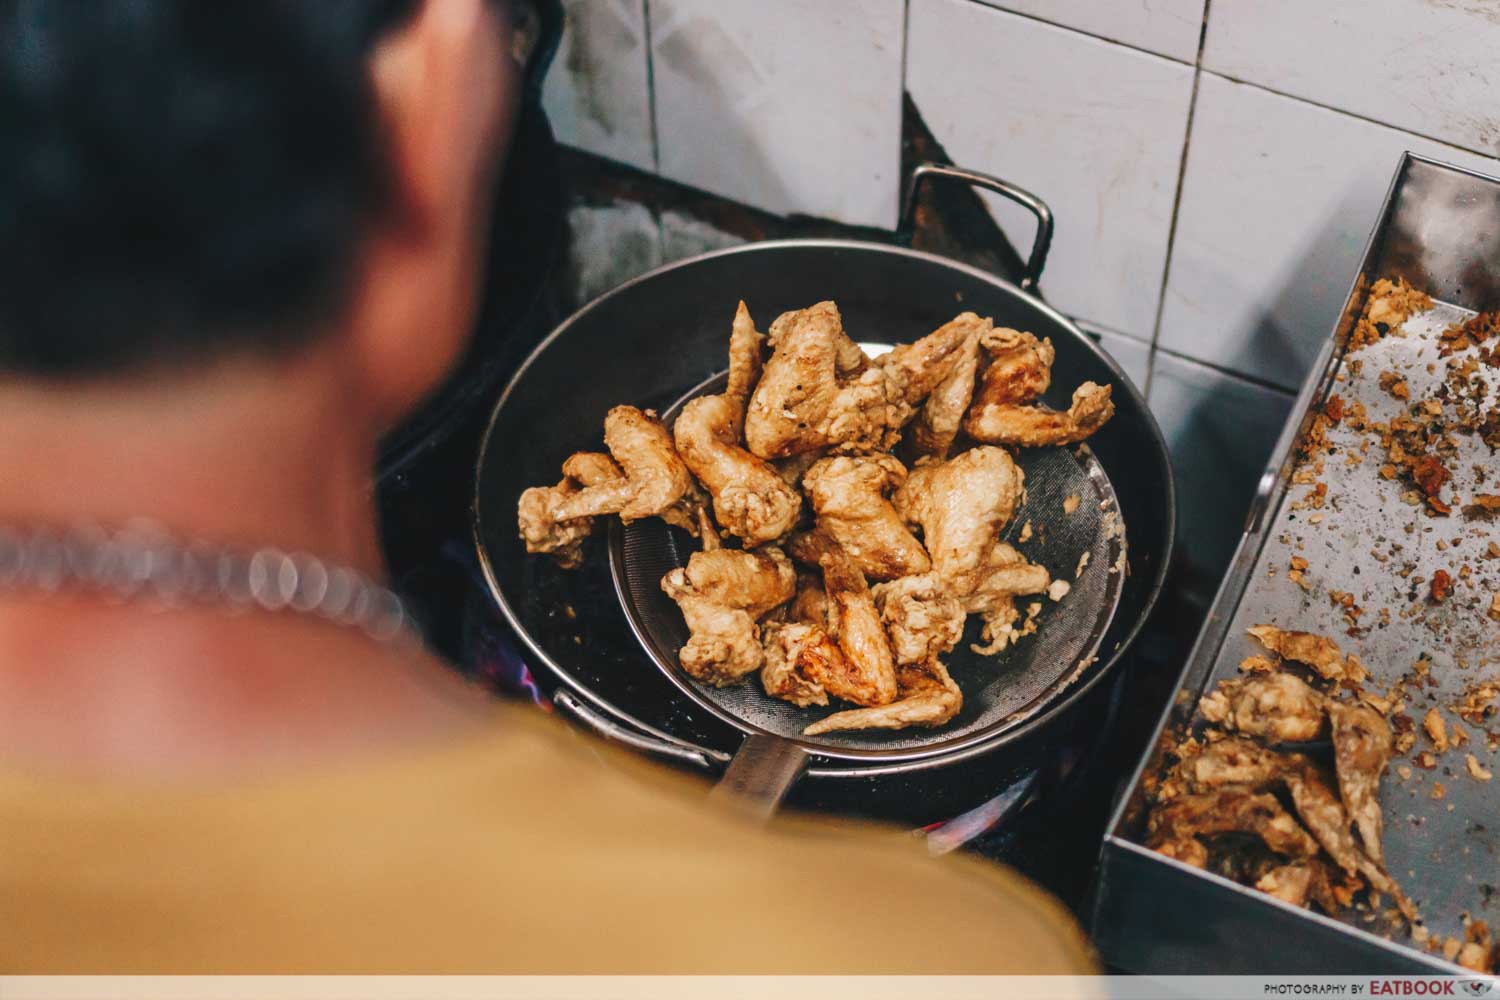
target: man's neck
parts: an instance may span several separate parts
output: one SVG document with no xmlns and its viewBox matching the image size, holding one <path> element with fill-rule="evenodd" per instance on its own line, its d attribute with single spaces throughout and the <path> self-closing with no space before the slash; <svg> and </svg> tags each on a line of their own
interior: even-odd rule
<svg viewBox="0 0 1500 1000">
<path fill-rule="evenodd" d="M 119 605 L 79 592 L 46 596 L 0 593 L 0 760 L 37 760 L 70 768 L 155 773 L 252 768 L 450 729 L 474 719 L 478 704 L 443 667 L 417 651 L 377 645 L 356 631 L 287 614 L 231 616 L 211 606 L 154 613 L 142 604 Z M 0 524 L 65 526 L 83 522 L 115 527 L 135 518 L 149 518 L 185 540 L 237 547 L 271 546 L 310 553 L 380 578 L 383 572 L 369 479 L 376 443 L 373 417 L 345 387 L 354 383 L 333 350 L 275 368 L 242 367 L 150 385 L 52 387 L 0 383 Z"/>
<path fill-rule="evenodd" d="M 278 366 L 239 365 L 215 372 L 142 383 L 49 384 L 0 382 L 0 524 L 66 526 L 83 522 L 115 527 L 135 518 L 150 518 L 178 536 L 214 545 L 281 548 L 308 552 L 379 576 L 381 565 L 374 510 L 368 487 L 375 448 L 369 417 L 340 387 L 349 384 L 327 368 L 338 360 L 330 351 Z"/>
</svg>

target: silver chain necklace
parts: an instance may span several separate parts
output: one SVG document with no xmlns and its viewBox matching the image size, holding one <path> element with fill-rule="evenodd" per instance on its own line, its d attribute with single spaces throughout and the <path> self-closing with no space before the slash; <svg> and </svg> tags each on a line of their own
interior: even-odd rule
<svg viewBox="0 0 1500 1000">
<path fill-rule="evenodd" d="M 0 592 L 56 593 L 64 589 L 91 591 L 117 600 L 148 600 L 169 608 L 190 604 L 218 605 L 234 610 L 289 611 L 359 628 L 380 642 L 416 634 L 402 601 L 396 594 L 354 570 L 301 553 L 291 554 L 271 547 L 249 551 L 212 547 L 200 542 L 183 543 L 152 523 L 134 522 L 114 532 L 92 527 L 77 527 L 62 531 L 17 528 L 0 524 Z"/>
</svg>

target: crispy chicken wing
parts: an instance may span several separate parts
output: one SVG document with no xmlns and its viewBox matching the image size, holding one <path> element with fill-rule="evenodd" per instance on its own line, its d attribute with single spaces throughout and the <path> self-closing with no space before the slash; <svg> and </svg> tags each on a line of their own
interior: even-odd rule
<svg viewBox="0 0 1500 1000">
<path fill-rule="evenodd" d="M 1049 339 L 1038 340 L 1034 335 L 1009 328 L 992 328 L 980 336 L 983 368 L 973 402 L 976 409 L 989 406 L 1026 405 L 1038 399 L 1050 386 L 1051 368 L 1055 358 L 1055 351 Z"/>
<path fill-rule="evenodd" d="M 1212 788 L 1231 783 L 1233 787 L 1260 790 L 1279 783 L 1287 789 L 1299 817 L 1335 863 L 1347 873 L 1362 875 L 1374 890 L 1390 895 L 1408 919 L 1415 913 L 1408 900 L 1374 857 L 1355 840 L 1350 829 L 1350 814 L 1313 762 L 1302 754 L 1280 753 L 1243 738 L 1235 737 L 1214 742 L 1181 766 L 1191 788 Z"/>
<path fill-rule="evenodd" d="M 748 404 L 750 397 L 764 370 L 763 349 L 766 339 L 755 327 L 746 304 L 742 299 L 738 304 L 731 330 L 728 381 L 724 395 L 739 405 L 741 412 L 734 428 L 736 439 L 743 430 L 744 409 Z"/>
<path fill-rule="evenodd" d="M 1005 451 L 994 447 L 977 447 L 945 462 L 927 464 L 912 470 L 893 498 L 895 508 L 908 522 L 920 527 L 934 568 L 950 591 L 961 599 L 975 592 L 982 581 L 994 546 L 1020 500 L 1025 476 Z"/>
<path fill-rule="evenodd" d="M 927 553 L 907 528 L 887 497 L 906 480 L 906 468 L 890 454 L 854 457 L 841 456 L 820 460 L 808 470 L 803 481 L 817 516 L 818 527 L 838 542 L 868 579 L 888 580 L 925 571 L 931 567 Z"/>
<path fill-rule="evenodd" d="M 596 522 L 592 515 L 563 519 L 558 512 L 584 489 L 624 480 L 626 475 L 607 454 L 582 452 L 570 456 L 562 466 L 563 479 L 554 487 L 531 487 L 522 493 L 518 506 L 518 523 L 527 551 L 534 554 L 552 554 L 563 569 L 576 568 L 582 561 L 582 542 L 592 533 Z"/>
<path fill-rule="evenodd" d="M 904 442 L 907 455 L 914 460 L 925 455 L 945 459 L 960 429 L 965 412 L 969 409 L 974 393 L 981 331 L 972 331 L 960 348 L 957 357 L 948 373 L 932 392 L 910 426 Z M 984 320 L 984 329 L 988 328 L 989 320 Z"/>
<path fill-rule="evenodd" d="M 907 407 L 913 407 L 931 395 L 947 378 L 963 354 L 965 346 L 991 328 L 993 322 L 966 311 L 914 343 L 898 345 L 877 359 L 876 364 L 885 371 L 892 384 Z"/>
<path fill-rule="evenodd" d="M 1111 398 L 1111 387 L 1086 381 L 1075 390 L 1070 408 L 1065 411 L 1053 410 L 1039 404 L 1025 406 L 1002 404 L 976 405 L 969 413 L 964 426 L 969 435 L 979 441 L 1022 447 L 1036 447 L 1076 443 L 1092 435 L 1114 415 L 1114 405 Z"/>
<path fill-rule="evenodd" d="M 1032 564 L 999 537 L 1021 498 L 1024 476 L 1004 449 L 981 445 L 946 462 L 923 465 L 913 470 L 894 498 L 894 506 L 908 522 L 920 526 L 935 572 L 966 613 L 978 613 L 986 617 L 985 639 L 994 644 L 1016 618 L 1013 597 L 1046 591 L 1051 579 L 1045 568 Z"/>
<path fill-rule="evenodd" d="M 989 361 L 983 372 L 963 429 L 975 440 L 1029 447 L 1066 444 L 1084 440 L 1113 416 L 1110 387 L 1085 381 L 1075 392 L 1070 410 L 1058 412 L 1035 402 L 1049 388 L 1055 351 L 1049 340 L 1038 340 L 1034 335 L 1007 328 L 990 330 L 980 340 Z"/>
<path fill-rule="evenodd" d="M 936 658 L 952 649 L 962 637 L 966 616 L 958 601 L 949 594 L 936 573 L 928 572 L 876 585 L 872 591 L 888 635 L 896 662 L 904 666 L 922 663 Z"/>
<path fill-rule="evenodd" d="M 817 625 L 829 629 L 829 603 L 827 594 L 823 586 L 821 573 L 816 574 L 799 571 L 797 575 L 797 587 L 796 594 L 788 610 L 788 619 Z"/>
<path fill-rule="evenodd" d="M 1239 732 L 1268 739 L 1274 742 L 1298 742 L 1314 740 L 1323 732 L 1327 698 L 1295 675 L 1276 671 L 1241 681 L 1227 682 L 1221 686 L 1229 691 L 1231 707 L 1224 723 Z"/>
<path fill-rule="evenodd" d="M 1148 846 L 1197 867 L 1205 867 L 1208 854 L 1197 838 L 1240 832 L 1256 835 L 1272 850 L 1289 858 L 1312 858 L 1318 853 L 1318 845 L 1273 796 L 1244 786 L 1231 785 L 1209 791 L 1181 796 L 1153 813 L 1148 824 Z"/>
<path fill-rule="evenodd" d="M 802 498 L 793 485 L 787 484 L 775 468 L 738 445 L 749 391 L 759 376 L 761 335 L 756 332 L 745 305 L 741 301 L 731 336 L 729 386 L 724 394 L 697 398 L 688 402 L 674 424 L 675 443 L 683 461 L 711 495 L 715 516 L 722 529 L 753 546 L 776 540 L 791 531 L 801 511 Z"/>
<path fill-rule="evenodd" d="M 685 568 L 675 568 L 662 579 L 662 588 L 680 607 L 692 635 L 679 654 L 684 670 L 696 679 L 719 686 L 735 683 L 761 667 L 764 656 L 757 622 L 771 610 L 793 598 L 796 571 L 781 550 L 770 546 L 754 552 L 724 549 L 694 552 Z"/>
<path fill-rule="evenodd" d="M 837 308 L 833 302 L 823 302 L 802 310 L 784 314 L 773 323 L 770 333 L 773 353 L 750 399 L 745 425 L 745 440 L 751 453 L 770 460 L 837 445 L 860 451 L 885 451 L 893 442 L 894 429 L 900 425 L 899 398 L 892 393 L 888 377 L 881 368 L 871 366 L 861 350 L 845 335 Z"/>
<path fill-rule="evenodd" d="M 626 522 L 663 514 L 693 496 L 696 488 L 689 470 L 677 453 L 670 434 L 653 413 L 630 406 L 617 406 L 610 410 L 605 421 L 605 443 L 613 459 L 623 471 L 624 476 L 588 486 L 565 500 L 556 510 L 557 519 L 563 520 L 617 513 Z M 696 532 L 697 524 L 695 515 L 684 520 Z"/>
<path fill-rule="evenodd" d="M 841 672 L 846 669 L 841 650 L 820 626 L 800 621 L 767 624 L 763 631 L 765 664 L 761 672 L 762 685 L 768 695 L 788 701 L 800 707 L 828 705 L 828 695 L 820 679 L 836 671 Z"/>
<path fill-rule="evenodd" d="M 1382 831 L 1383 818 L 1378 796 L 1380 779 L 1392 754 L 1393 736 L 1389 725 L 1380 713 L 1365 705 L 1331 701 L 1328 705 L 1339 790 L 1345 807 L 1357 826 L 1366 851 L 1376 863 L 1383 863 Z"/>
<path fill-rule="evenodd" d="M 899 699 L 884 705 L 838 712 L 808 726 L 803 731 L 804 735 L 817 735 L 831 732 L 872 729 L 901 729 L 909 727 L 934 727 L 942 725 L 954 718 L 962 708 L 963 700 L 961 691 L 940 661 L 933 659 L 924 663 L 902 666 L 898 673 Z"/>
<path fill-rule="evenodd" d="M 794 556 L 801 561 L 821 568 L 829 607 L 827 631 L 835 638 L 847 664 L 849 680 L 843 692 L 829 691 L 844 699 L 862 705 L 882 705 L 891 702 L 897 695 L 896 671 L 893 655 L 867 582 L 854 562 L 836 541 L 821 532 L 815 531 L 794 537 L 791 548 Z"/>
<path fill-rule="evenodd" d="M 741 411 L 726 395 L 695 398 L 686 405 L 674 424 L 675 440 L 683 459 L 709 492 L 717 522 L 724 531 L 742 539 L 747 545 L 754 546 L 779 539 L 795 526 L 802 507 L 801 495 L 784 481 L 774 468 L 737 445 L 734 427 Z"/>
</svg>

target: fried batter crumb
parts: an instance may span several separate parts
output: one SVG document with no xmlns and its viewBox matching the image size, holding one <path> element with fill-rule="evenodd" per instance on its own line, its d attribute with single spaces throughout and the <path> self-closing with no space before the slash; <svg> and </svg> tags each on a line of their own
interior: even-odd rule
<svg viewBox="0 0 1500 1000">
<path fill-rule="evenodd" d="M 1449 743 L 1444 721 L 1436 708 L 1431 708 L 1426 714 L 1423 721 L 1423 727 L 1433 744 L 1435 750 L 1439 753 L 1445 753 L 1449 747 Z"/>
<path fill-rule="evenodd" d="M 1486 782 L 1490 781 L 1492 777 L 1492 772 L 1481 765 L 1473 753 L 1466 755 L 1466 768 L 1471 777 L 1479 781 Z"/>
</svg>

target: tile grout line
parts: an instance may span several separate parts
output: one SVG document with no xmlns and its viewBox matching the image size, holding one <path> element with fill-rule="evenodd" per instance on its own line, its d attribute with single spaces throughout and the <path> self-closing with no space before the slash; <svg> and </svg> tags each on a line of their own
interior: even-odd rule
<svg viewBox="0 0 1500 1000">
<path fill-rule="evenodd" d="M 648 101 L 648 115 L 652 152 L 653 174 L 661 175 L 661 162 L 654 75 L 654 52 L 650 0 L 641 0 L 643 21 L 646 62 Z"/>
<path fill-rule="evenodd" d="M 1149 403 L 1152 384 L 1154 380 L 1156 355 L 1159 348 L 1159 338 L 1167 297 L 1167 289 L 1176 237 L 1201 78 L 1203 72 L 1201 64 L 1205 47 L 1212 0 L 1204 0 L 1203 16 L 1193 74 L 1191 90 L 1169 227 L 1168 239 L 1162 267 L 1157 310 L 1150 340 L 1151 349 L 1148 358 L 1146 397 Z"/>
<path fill-rule="evenodd" d="M 1328 104 L 1306 97 L 1293 94 L 1253 81 L 1244 79 L 1219 71 L 1200 68 L 1202 72 L 1219 79 L 1250 88 L 1285 99 L 1314 107 L 1408 136 L 1436 143 L 1453 150 L 1491 160 L 1500 160 L 1500 156 L 1494 152 L 1475 149 L 1458 143 L 1406 127 L 1379 120 L 1360 113 Z"/>
<path fill-rule="evenodd" d="M 966 0 L 999 14 L 1004 14 L 1046 25 L 1059 30 L 1079 35 L 1158 59 L 1168 61 L 1180 66 L 1190 67 L 1196 64 L 1173 56 L 1169 56 L 1141 46 L 1048 19 L 1040 16 L 1019 11 L 1006 7 L 998 7 L 985 0 Z"/>
<path fill-rule="evenodd" d="M 1203 27 L 1200 31 L 1199 49 L 1194 61 L 1190 62 L 1130 43 L 1073 26 L 1007 8 L 994 6 L 986 0 L 966 0 L 995 12 L 1046 25 L 1059 30 L 1183 66 L 1192 67 L 1198 73 L 1206 73 L 1212 76 L 1374 125 L 1439 144 L 1452 149 L 1493 160 L 1500 160 L 1500 156 L 1490 150 L 1476 148 L 1407 127 L 1380 120 L 1361 113 L 1281 90 L 1274 87 L 1204 67 L 1202 63 L 1210 0 L 1205 0 Z"/>
<path fill-rule="evenodd" d="M 1213 362 L 1203 360 L 1169 348 L 1157 347 L 1152 350 L 1152 371 L 1154 375 L 1154 359 L 1157 354 L 1163 354 L 1175 360 L 1203 368 L 1230 379 L 1267 391 L 1295 399 L 1301 387 L 1288 388 L 1267 380 L 1225 367 Z"/>
<path fill-rule="evenodd" d="M 909 207 L 903 202 L 907 181 L 903 171 L 906 149 L 906 137 L 905 104 L 907 96 L 909 41 L 911 30 L 912 0 L 904 0 L 901 35 L 900 84 L 896 112 L 898 120 L 895 179 L 896 189 L 896 230 L 900 230 Z"/>
</svg>

